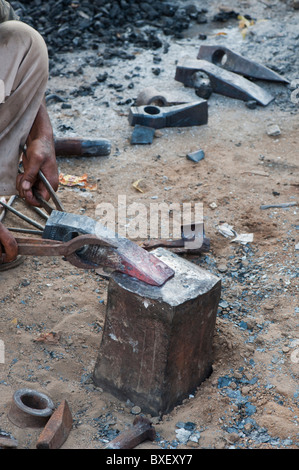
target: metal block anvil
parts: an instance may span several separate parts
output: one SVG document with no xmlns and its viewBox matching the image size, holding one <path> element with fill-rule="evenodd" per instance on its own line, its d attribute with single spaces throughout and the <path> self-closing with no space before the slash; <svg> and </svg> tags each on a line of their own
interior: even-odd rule
<svg viewBox="0 0 299 470">
<path fill-rule="evenodd" d="M 223 46 L 219 46 L 201 45 L 196 59 L 206 60 L 227 70 L 244 76 L 262 80 L 280 82 L 288 84 L 288 80 L 267 67 L 254 61 L 248 59 L 238 54 Z"/>
<path fill-rule="evenodd" d="M 151 105 L 135 107 L 130 107 L 129 118 L 129 123 L 133 126 L 137 124 L 158 129 L 166 127 L 182 127 L 202 125 L 207 123 L 208 119 L 208 105 L 206 100 L 200 99 L 198 101 L 164 108 L 162 107 Z"/>
<path fill-rule="evenodd" d="M 245 101 L 254 100 L 261 105 L 265 106 L 269 104 L 274 98 L 271 94 L 254 83 L 248 80 L 244 77 L 224 69 L 216 65 L 205 60 L 197 60 L 187 58 L 177 64 L 175 78 L 176 80 L 185 84 L 185 86 L 194 87 L 197 72 L 203 72 L 209 77 L 212 88 L 214 92 L 233 98 Z"/>
<path fill-rule="evenodd" d="M 94 381 L 98 386 L 122 400 L 130 400 L 141 408 L 146 413 L 150 413 L 155 416 L 169 412 L 191 394 L 211 374 L 213 360 L 212 345 L 217 311 L 221 290 L 221 280 L 217 277 L 187 260 L 162 248 L 158 248 L 152 252 L 174 270 L 176 275 L 160 287 L 150 286 L 123 274 L 113 273 L 109 281 L 106 316 L 102 339 L 94 372 Z"/>
</svg>

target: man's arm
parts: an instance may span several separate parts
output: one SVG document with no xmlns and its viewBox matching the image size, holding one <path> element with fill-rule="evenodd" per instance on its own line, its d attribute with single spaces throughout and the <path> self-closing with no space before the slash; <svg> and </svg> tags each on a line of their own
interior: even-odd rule
<svg viewBox="0 0 299 470">
<path fill-rule="evenodd" d="M 27 149 L 22 158 L 24 170 L 23 174 L 18 175 L 17 180 L 17 188 L 20 196 L 26 200 L 30 205 L 39 206 L 38 200 L 34 197 L 33 189 L 34 187 L 45 200 L 49 200 L 50 195 L 38 176 L 39 170 L 43 172 L 55 191 L 57 190 L 59 181 L 58 176 L 58 171 L 55 152 L 55 147 L 52 127 L 46 107 L 45 99 L 41 105 L 26 142 Z"/>
<path fill-rule="evenodd" d="M 24 173 L 17 176 L 17 188 L 21 197 L 25 198 L 28 203 L 32 205 L 39 205 L 39 203 L 33 194 L 33 187 L 35 187 L 39 193 L 44 199 L 48 200 L 50 195 L 38 176 L 39 169 L 43 172 L 55 191 L 58 189 L 58 173 L 52 127 L 46 108 L 45 102 L 43 102 L 39 110 L 26 142 L 27 148 L 26 152 L 23 156 Z M 17 242 L 11 233 L 0 222 L 0 264 L 3 262 L 7 263 L 14 260 L 17 256 L 18 252 Z M 4 254 L 2 248 L 4 248 Z"/>
</svg>

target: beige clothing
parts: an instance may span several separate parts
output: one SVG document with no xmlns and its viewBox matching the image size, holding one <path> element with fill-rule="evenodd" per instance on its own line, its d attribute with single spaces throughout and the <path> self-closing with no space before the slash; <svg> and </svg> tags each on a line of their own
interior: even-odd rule
<svg viewBox="0 0 299 470">
<path fill-rule="evenodd" d="M 0 0 L 0 23 L 6 21 L 13 20 L 17 20 L 18 18 L 10 4 L 5 0 Z"/>
<path fill-rule="evenodd" d="M 22 22 L 13 20 L 5 22 L 0 24 L 0 195 L 11 195 L 16 194 L 16 180 L 20 156 L 44 96 L 48 78 L 48 57 L 46 44 L 40 34 L 35 30 Z"/>
</svg>

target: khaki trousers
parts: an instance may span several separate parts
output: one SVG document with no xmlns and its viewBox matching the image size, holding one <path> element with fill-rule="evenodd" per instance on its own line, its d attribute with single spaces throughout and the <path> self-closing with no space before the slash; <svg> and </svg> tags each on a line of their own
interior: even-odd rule
<svg viewBox="0 0 299 470">
<path fill-rule="evenodd" d="M 16 180 L 20 156 L 44 96 L 48 78 L 48 56 L 46 44 L 40 34 L 29 26 L 19 21 L 8 21 L 0 25 L 0 196 L 16 194 Z"/>
</svg>

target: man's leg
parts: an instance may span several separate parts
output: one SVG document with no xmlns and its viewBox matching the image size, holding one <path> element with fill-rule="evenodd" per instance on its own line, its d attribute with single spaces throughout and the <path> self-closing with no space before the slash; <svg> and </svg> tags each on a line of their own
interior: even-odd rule
<svg viewBox="0 0 299 470">
<path fill-rule="evenodd" d="M 16 179 L 20 155 L 43 99 L 48 79 L 48 57 L 46 44 L 39 33 L 24 23 L 17 21 L 9 21 L 0 25 L 0 144 L 0 195 L 11 195 L 16 193 Z"/>
</svg>

